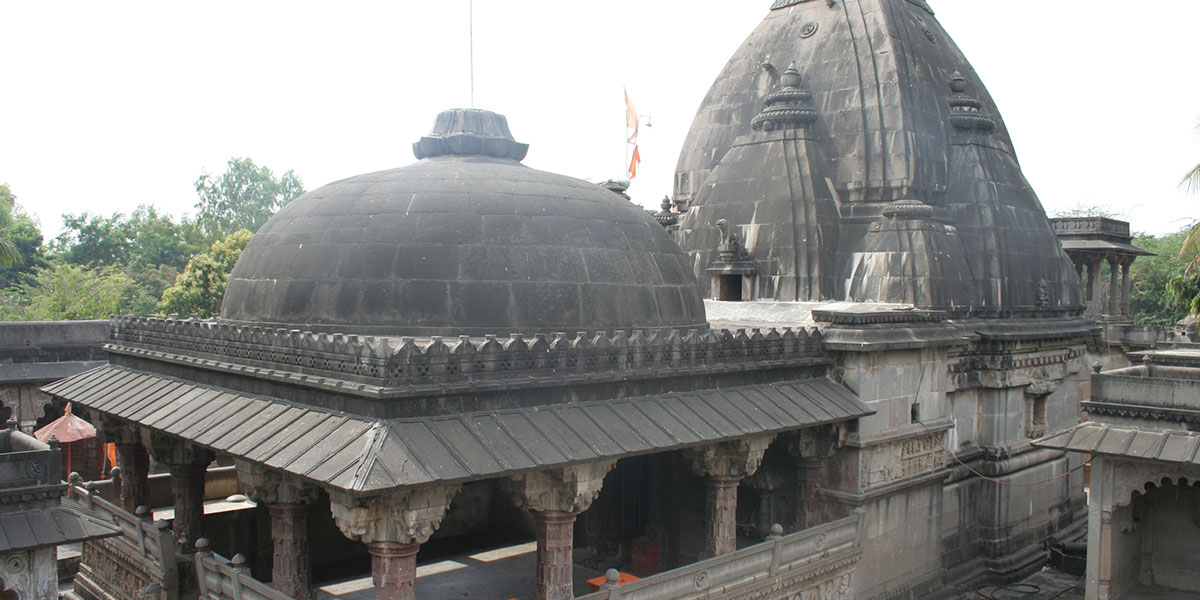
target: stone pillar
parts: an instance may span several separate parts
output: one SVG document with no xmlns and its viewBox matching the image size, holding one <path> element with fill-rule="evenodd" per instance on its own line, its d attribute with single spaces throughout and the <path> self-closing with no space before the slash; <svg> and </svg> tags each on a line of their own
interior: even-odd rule
<svg viewBox="0 0 1200 600">
<path fill-rule="evenodd" d="M 415 598 L 415 582 L 416 558 L 420 544 L 416 541 L 407 543 L 373 542 L 368 544 L 368 550 L 371 557 L 372 577 L 376 600 L 401 600 Z"/>
<path fill-rule="evenodd" d="M 149 455 L 135 424 L 106 415 L 99 415 L 94 424 L 103 442 L 114 444 L 117 455 L 117 465 L 120 469 L 120 495 L 122 508 L 132 513 L 140 506 L 147 506 L 149 502 L 148 482 L 149 466 Z"/>
<path fill-rule="evenodd" d="M 1111 256 L 1107 258 L 1110 269 L 1110 277 L 1107 310 L 1106 315 L 1117 315 L 1119 311 L 1118 281 L 1120 268 L 1115 257 Z"/>
<path fill-rule="evenodd" d="M 130 512 L 135 512 L 138 506 L 148 506 L 149 502 L 148 480 L 149 466 L 149 455 L 144 446 L 139 442 L 127 443 L 119 442 L 115 444 L 117 460 L 121 475 L 120 484 L 120 495 L 122 508 Z"/>
<path fill-rule="evenodd" d="M 414 598 L 416 556 L 420 544 L 426 542 L 439 526 L 460 486 L 455 485 L 408 489 L 370 498 L 361 498 L 345 492 L 335 492 L 330 495 L 332 514 L 339 528 L 347 537 L 361 541 L 367 545 L 372 560 L 372 575 L 376 600 L 410 600 Z"/>
<path fill-rule="evenodd" d="M 184 442 L 163 436 L 156 435 L 151 438 L 151 450 L 157 460 L 168 468 L 171 477 L 175 514 L 172 527 L 179 548 L 182 553 L 189 554 L 195 551 L 195 542 L 202 537 L 202 528 L 205 476 L 207 468 L 214 458 L 210 451 L 192 446 Z"/>
<path fill-rule="evenodd" d="M 1086 301 L 1090 303 L 1097 301 L 1097 292 L 1100 267 L 1100 263 L 1098 259 L 1089 259 L 1087 266 Z"/>
<path fill-rule="evenodd" d="M 317 500 L 318 489 L 295 478 L 259 465 L 239 460 L 237 464 L 239 482 L 246 495 L 267 507 L 270 516 L 273 547 L 272 576 L 271 583 L 278 590 L 297 600 L 307 600 L 311 599 L 310 583 L 311 579 L 310 558 L 311 554 L 307 535 L 309 507 Z"/>
<path fill-rule="evenodd" d="M 704 559 L 736 551 L 736 523 L 737 487 L 742 479 L 753 474 L 761 464 L 765 451 L 774 439 L 773 435 L 740 439 L 685 451 L 684 456 L 693 472 L 704 479 L 706 490 L 706 513 Z"/>
<path fill-rule="evenodd" d="M 537 582 L 534 600 L 570 600 L 574 599 L 573 580 L 573 525 L 577 515 L 587 510 L 600 492 L 604 477 L 614 465 L 616 461 L 604 461 L 545 471 L 534 472 L 513 476 L 512 481 L 519 503 L 534 513 L 537 543 Z"/>
<path fill-rule="evenodd" d="M 1130 316 L 1130 300 L 1131 282 L 1129 276 L 1130 268 L 1132 264 L 1132 259 L 1128 259 L 1121 262 L 1121 295 L 1120 314 L 1126 316 Z"/>
<path fill-rule="evenodd" d="M 577 517 L 576 513 L 563 511 L 534 512 L 537 546 L 537 566 L 535 599 L 543 599 L 568 600 L 574 598 L 573 583 L 573 527 Z"/>
<path fill-rule="evenodd" d="M 818 492 L 824 481 L 827 459 L 805 458 L 797 457 L 794 463 L 796 468 L 795 475 L 795 481 L 796 489 L 794 495 L 795 510 L 796 516 L 795 529 L 799 531 L 818 524 L 820 515 L 817 506 L 819 499 Z"/>
</svg>

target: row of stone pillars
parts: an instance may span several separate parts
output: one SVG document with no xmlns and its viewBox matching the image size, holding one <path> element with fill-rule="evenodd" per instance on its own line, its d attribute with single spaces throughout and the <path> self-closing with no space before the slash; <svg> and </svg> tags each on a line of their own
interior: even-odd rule
<svg viewBox="0 0 1200 600">
<path fill-rule="evenodd" d="M 1077 258 L 1076 267 L 1081 278 L 1085 283 L 1085 301 L 1091 313 L 1113 316 L 1127 316 L 1131 313 L 1129 300 L 1131 285 L 1129 274 L 1130 268 L 1136 256 L 1132 255 L 1104 254 L 1098 253 Z M 1101 276 L 1103 262 L 1108 262 L 1110 272 L 1107 293 L 1105 291 Z"/>
<path fill-rule="evenodd" d="M 362 496 L 334 490 L 329 493 L 332 516 L 342 533 L 367 545 L 370 556 L 375 598 L 382 600 L 407 600 L 415 597 L 416 554 L 439 526 L 460 486 L 450 485 L 406 489 L 376 496 Z M 514 475 L 509 482 L 517 500 L 534 515 L 537 544 L 536 600 L 569 600 L 573 598 L 573 528 L 577 516 L 588 509 L 600 492 L 604 478 L 616 461 L 602 461 Z M 273 547 L 273 586 L 294 599 L 311 598 L 310 550 L 307 538 L 308 510 L 320 493 L 317 487 L 293 476 L 252 463 L 238 461 L 238 478 L 246 495 L 269 509 Z M 705 480 L 706 494 L 705 558 L 736 551 L 737 488 L 742 480 L 756 472 L 773 435 L 721 443 L 684 452 L 691 470 Z M 178 441 L 151 436 L 151 451 L 172 473 L 175 508 L 174 530 L 182 551 L 191 552 L 201 535 L 205 470 L 213 454 Z M 145 446 L 132 435 L 111 434 L 108 427 L 105 435 L 116 443 L 121 476 L 121 504 L 131 512 L 148 503 L 148 458 Z"/>
</svg>

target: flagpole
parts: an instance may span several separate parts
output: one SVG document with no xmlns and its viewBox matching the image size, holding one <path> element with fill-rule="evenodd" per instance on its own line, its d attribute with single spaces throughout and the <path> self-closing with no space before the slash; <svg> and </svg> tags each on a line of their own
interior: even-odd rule
<svg viewBox="0 0 1200 600">
<path fill-rule="evenodd" d="M 470 64 L 470 107 L 475 108 L 474 91 L 474 66 L 473 21 L 473 0 L 468 0 L 469 6 L 469 52 L 470 56 L 469 60 Z"/>
<path fill-rule="evenodd" d="M 625 136 L 627 141 L 624 147 L 625 149 L 625 159 L 622 168 L 628 168 L 630 158 L 629 153 L 629 148 L 628 137 L 629 133 L 628 128 L 628 122 L 627 124 L 627 130 Z M 628 115 L 628 94 L 627 89 L 623 85 L 623 90 L 625 98 L 626 115 Z M 625 175 L 628 176 L 628 170 Z"/>
</svg>

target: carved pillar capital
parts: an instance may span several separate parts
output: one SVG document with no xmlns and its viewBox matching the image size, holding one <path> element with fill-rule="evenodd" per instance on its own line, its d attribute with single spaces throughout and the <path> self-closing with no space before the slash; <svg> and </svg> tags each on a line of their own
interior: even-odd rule
<svg viewBox="0 0 1200 600">
<path fill-rule="evenodd" d="M 426 542 L 439 527 L 454 497 L 460 489 L 459 485 L 409 489 L 369 498 L 359 498 L 343 492 L 330 492 L 331 511 L 339 528 L 346 537 L 368 543 L 392 543 L 405 544 Z"/>
<path fill-rule="evenodd" d="M 142 443 L 140 432 L 137 424 L 105 414 L 99 413 L 93 424 L 100 438 L 106 443 L 125 444 Z"/>
<path fill-rule="evenodd" d="M 279 471 L 270 469 L 262 465 L 238 459 L 236 463 L 239 483 L 245 494 L 256 502 L 268 505 L 278 505 L 283 504 L 311 506 L 319 497 L 319 488 L 298 478 Z"/>
<path fill-rule="evenodd" d="M 684 450 L 684 456 L 691 470 L 697 475 L 703 477 L 725 477 L 742 478 L 755 474 L 762 461 L 766 450 L 774 439 L 775 435 L 766 435 L 745 438 Z"/>
<path fill-rule="evenodd" d="M 197 466 L 206 467 L 214 458 L 211 451 L 165 435 L 154 433 L 150 437 L 150 452 L 157 461 L 166 465 L 170 468 L 177 466 Z"/>
<path fill-rule="evenodd" d="M 585 512 L 600 493 L 605 475 L 612 469 L 616 461 L 611 460 L 577 465 L 548 470 L 525 473 L 513 476 L 511 481 L 520 505 L 534 512 L 549 512 L 553 511 L 577 514 Z"/>
</svg>

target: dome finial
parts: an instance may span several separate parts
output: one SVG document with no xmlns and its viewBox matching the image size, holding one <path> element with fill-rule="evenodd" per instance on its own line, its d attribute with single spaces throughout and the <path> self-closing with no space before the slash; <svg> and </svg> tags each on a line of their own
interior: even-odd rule
<svg viewBox="0 0 1200 600">
<path fill-rule="evenodd" d="M 797 89 L 801 85 L 802 79 L 799 71 L 795 62 L 791 62 L 781 79 L 781 83 L 785 89 Z"/>
<path fill-rule="evenodd" d="M 966 90 L 966 81 L 960 70 L 955 69 L 952 74 L 950 81 L 950 87 L 953 93 L 958 94 L 963 94 Z"/>
<path fill-rule="evenodd" d="M 802 78 L 795 62 L 792 62 L 780 78 L 781 89 L 768 95 L 765 100 L 765 107 L 751 122 L 752 130 L 769 131 L 777 129 L 785 129 L 806 128 L 817 120 L 817 111 L 813 105 L 812 94 L 808 91 L 800 88 Z"/>
<path fill-rule="evenodd" d="M 440 156 L 486 156 L 520 161 L 527 155 L 528 145 L 516 142 L 509 130 L 506 118 L 495 112 L 479 109 L 459 109 L 446 110 L 439 114 L 431 133 L 423 137 L 413 145 L 414 154 L 419 159 Z"/>
<path fill-rule="evenodd" d="M 956 69 L 951 75 L 949 86 L 952 93 L 949 99 L 951 110 L 949 120 L 955 129 L 963 131 L 975 131 L 986 134 L 992 132 L 996 127 L 996 123 L 984 111 L 982 102 L 966 94 L 967 82 L 960 70 Z"/>
</svg>

